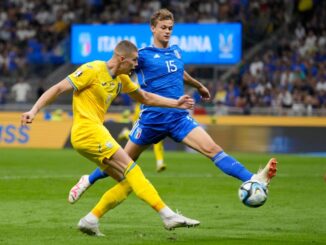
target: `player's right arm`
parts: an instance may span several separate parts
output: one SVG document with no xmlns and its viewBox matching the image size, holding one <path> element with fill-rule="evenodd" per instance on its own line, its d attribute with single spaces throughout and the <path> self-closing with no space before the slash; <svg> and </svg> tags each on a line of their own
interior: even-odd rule
<svg viewBox="0 0 326 245">
<path fill-rule="evenodd" d="M 165 97 L 145 91 L 140 88 L 128 94 L 129 96 L 138 102 L 142 104 L 151 105 L 149 106 L 164 107 L 177 108 L 184 109 L 193 109 L 194 104 L 194 100 L 188 95 L 184 95 L 182 96 L 177 100 Z"/>
<path fill-rule="evenodd" d="M 53 86 L 43 93 L 43 95 L 39 98 L 30 111 L 23 113 L 21 119 L 21 124 L 24 125 L 31 123 L 34 119 L 37 113 L 43 108 L 54 101 L 55 101 L 58 96 L 63 93 L 67 91 L 72 91 L 73 89 L 72 85 L 71 84 L 67 79 L 63 79 L 63 80 Z"/>
</svg>

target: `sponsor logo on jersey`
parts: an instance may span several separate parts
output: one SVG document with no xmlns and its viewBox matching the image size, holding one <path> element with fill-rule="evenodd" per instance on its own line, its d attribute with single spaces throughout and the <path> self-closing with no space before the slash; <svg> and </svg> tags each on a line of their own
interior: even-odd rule
<svg viewBox="0 0 326 245">
<path fill-rule="evenodd" d="M 82 73 L 84 71 L 80 70 L 78 70 L 74 73 L 74 77 L 79 77 Z"/>
<path fill-rule="evenodd" d="M 160 55 L 159 54 L 155 54 L 153 58 L 160 58 Z"/>
</svg>

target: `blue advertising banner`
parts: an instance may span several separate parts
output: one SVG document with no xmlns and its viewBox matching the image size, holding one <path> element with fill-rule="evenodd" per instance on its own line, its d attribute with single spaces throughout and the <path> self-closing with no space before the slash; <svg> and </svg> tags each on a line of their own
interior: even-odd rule
<svg viewBox="0 0 326 245">
<path fill-rule="evenodd" d="M 242 29 L 241 24 L 235 23 L 229 24 L 175 24 L 171 38 L 170 45 L 177 44 L 183 51 L 183 59 L 186 64 L 234 64 L 240 61 L 242 53 Z M 148 24 L 114 24 L 112 25 L 73 25 L 71 33 L 71 62 L 75 64 L 83 63 L 94 60 L 108 60 L 111 56 L 115 46 L 120 41 L 125 39 L 131 41 L 139 48 L 152 45 L 152 35 Z"/>
</svg>

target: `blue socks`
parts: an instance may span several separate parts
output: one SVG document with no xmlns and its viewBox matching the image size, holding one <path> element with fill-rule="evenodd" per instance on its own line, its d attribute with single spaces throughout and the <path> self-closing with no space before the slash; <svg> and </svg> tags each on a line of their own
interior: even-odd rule
<svg viewBox="0 0 326 245">
<path fill-rule="evenodd" d="M 212 158 L 212 160 L 215 165 L 225 173 L 238 179 L 243 181 L 244 182 L 250 179 L 254 175 L 249 171 L 240 163 L 235 159 L 227 154 L 223 151 L 222 151 L 218 153 Z"/>
<path fill-rule="evenodd" d="M 97 180 L 108 177 L 108 175 L 103 171 L 99 168 L 96 168 L 89 176 L 89 180 L 90 184 L 94 184 Z"/>
<path fill-rule="evenodd" d="M 244 181 L 242 182 L 249 180 L 254 175 L 249 171 L 240 163 L 235 159 L 227 154 L 223 151 L 222 151 L 218 153 L 212 158 L 212 160 L 215 165 L 225 173 L 238 179 Z M 108 175 L 99 168 L 96 168 L 89 176 L 89 180 L 90 184 L 94 184 L 97 180 L 102 179 L 108 177 Z"/>
</svg>

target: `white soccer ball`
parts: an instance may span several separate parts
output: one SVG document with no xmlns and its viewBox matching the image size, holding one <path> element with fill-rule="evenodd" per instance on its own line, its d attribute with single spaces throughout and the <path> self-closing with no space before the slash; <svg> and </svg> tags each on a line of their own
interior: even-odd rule
<svg viewBox="0 0 326 245">
<path fill-rule="evenodd" d="M 247 182 L 242 183 L 240 187 L 238 192 L 239 196 L 240 199 L 243 204 L 249 207 L 259 207 L 263 205 L 266 201 L 267 200 L 268 192 L 267 186 L 257 181 L 251 180 L 245 181 Z"/>
</svg>

